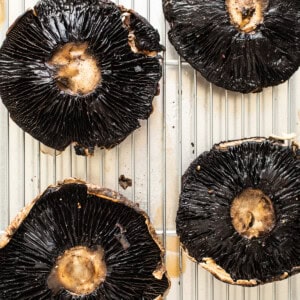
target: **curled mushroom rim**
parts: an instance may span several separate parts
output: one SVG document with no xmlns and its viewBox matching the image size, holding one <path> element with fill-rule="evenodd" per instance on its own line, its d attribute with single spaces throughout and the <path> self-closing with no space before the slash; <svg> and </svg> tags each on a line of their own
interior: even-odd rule
<svg viewBox="0 0 300 300">
<path fill-rule="evenodd" d="M 87 183 L 81 179 L 69 178 L 62 181 L 59 181 L 57 185 L 49 185 L 47 189 L 52 188 L 59 188 L 66 184 L 81 184 L 86 185 L 88 190 L 88 194 L 97 196 L 97 197 L 118 203 L 122 203 L 128 207 L 133 208 L 137 212 L 142 215 L 145 219 L 145 223 L 147 226 L 150 234 L 153 239 L 161 251 L 163 256 L 165 254 L 165 250 L 160 240 L 157 235 L 154 227 L 150 221 L 150 219 L 146 212 L 140 208 L 138 204 L 133 202 L 129 200 L 121 194 L 117 192 L 107 188 L 103 188 L 96 185 Z M 41 193 L 36 197 L 21 210 L 12 221 L 6 229 L 1 237 L 0 242 L 0 249 L 5 247 L 8 243 L 17 229 L 30 212 L 35 203 L 39 200 L 43 193 Z"/>
<path fill-rule="evenodd" d="M 184 244 L 180 242 L 180 246 L 184 253 L 188 258 L 190 260 L 200 265 L 204 269 L 212 274 L 216 278 L 221 281 L 228 284 L 247 287 L 254 287 L 259 285 L 263 285 L 271 282 L 283 280 L 293 275 L 300 273 L 300 266 L 293 267 L 291 273 L 285 272 L 278 276 L 276 276 L 269 280 L 263 282 L 256 279 L 241 279 L 233 280 L 229 273 L 225 271 L 222 267 L 217 264 L 214 259 L 210 257 L 206 257 L 202 259 L 199 263 L 194 257 L 190 256 L 188 251 L 184 245 Z"/>
</svg>

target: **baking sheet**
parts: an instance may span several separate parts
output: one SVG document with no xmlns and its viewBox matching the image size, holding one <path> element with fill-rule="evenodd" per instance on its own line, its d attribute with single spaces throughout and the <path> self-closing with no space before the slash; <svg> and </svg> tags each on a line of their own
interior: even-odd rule
<svg viewBox="0 0 300 300">
<path fill-rule="evenodd" d="M 4 229 L 21 208 L 49 185 L 67 177 L 74 176 L 121 192 L 126 196 L 140 204 L 148 213 L 162 239 L 167 251 L 166 260 L 168 271 L 171 277 L 172 287 L 167 297 L 168 300 L 271 300 L 300 300 L 300 274 L 283 281 L 253 288 L 233 287 L 218 281 L 191 261 L 181 252 L 175 230 L 175 219 L 180 188 L 181 175 L 195 157 L 205 150 L 209 150 L 213 143 L 223 140 L 254 136 L 268 136 L 272 134 L 296 133 L 300 138 L 300 70 L 289 81 L 275 87 L 265 89 L 262 93 L 244 95 L 233 92 L 228 92 L 207 82 L 186 63 L 180 59 L 167 39 L 168 26 L 163 17 L 161 0 L 121 0 L 115 2 L 133 8 L 149 20 L 160 32 L 162 44 L 166 45 L 166 51 L 163 55 L 163 77 L 161 81 L 161 93 L 153 102 L 154 110 L 149 119 L 141 122 L 141 128 L 128 137 L 121 145 L 111 150 L 103 150 L 97 149 L 94 156 L 88 158 L 76 156 L 70 146 L 62 154 L 53 156 L 42 153 L 40 144 L 16 126 L 10 119 L 4 105 L 0 105 L 0 231 Z M 0 43 L 8 27 L 25 9 L 33 7 L 36 1 L 32 0 L 0 0 Z M 118 177 L 123 174 L 133 180 L 133 186 L 123 190 L 118 183 Z"/>
</svg>

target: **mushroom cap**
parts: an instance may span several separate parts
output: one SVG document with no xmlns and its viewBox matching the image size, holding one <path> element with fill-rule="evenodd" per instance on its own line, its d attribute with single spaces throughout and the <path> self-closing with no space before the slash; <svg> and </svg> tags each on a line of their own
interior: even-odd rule
<svg viewBox="0 0 300 300">
<path fill-rule="evenodd" d="M 202 0 L 163 0 L 163 7 L 166 18 L 170 24 L 169 39 L 177 51 L 190 65 L 201 73 L 204 78 L 218 86 L 234 91 L 245 93 L 261 91 L 265 87 L 277 85 L 285 81 L 298 69 L 300 62 L 300 2 L 296 0 L 274 0 L 270 1 L 260 0 L 247 1 L 243 0 L 236 0 L 234 4 L 251 2 L 260 5 L 266 5 L 262 9 L 263 18 L 257 21 L 255 29 L 250 32 L 245 32 L 236 27 L 231 20 L 226 3 L 232 0 L 214 0 L 210 1 Z"/>
<path fill-rule="evenodd" d="M 137 206 L 116 192 L 71 179 L 57 186 L 51 186 L 24 209 L 11 224 L 0 242 L 0 299 L 7 299 L 129 299 L 158 299 L 163 296 L 169 286 L 169 281 L 162 261 L 164 252 L 146 213 Z M 82 295 L 75 294 L 60 286 L 54 292 L 47 283 L 58 258 L 70 249 L 80 250 L 81 247 L 86 247 L 92 251 L 99 247 L 103 249 L 106 272 L 106 277 L 91 293 Z"/>
<path fill-rule="evenodd" d="M 147 119 L 152 111 L 152 101 L 158 90 L 158 83 L 161 77 L 161 67 L 157 51 L 164 49 L 159 43 L 159 34 L 147 21 L 136 13 L 118 6 L 108 0 L 95 1 L 91 0 L 41 0 L 33 9 L 26 12 L 18 19 L 9 30 L 0 51 L 0 95 L 12 118 L 21 128 L 46 145 L 62 152 L 70 143 L 76 143 L 92 152 L 94 146 L 110 148 L 118 144 L 128 136 L 131 132 L 140 127 L 139 119 Z M 82 76 L 83 84 L 89 85 L 91 81 L 95 80 L 95 86 L 83 94 L 79 88 L 75 94 L 61 88 L 67 82 L 65 78 L 58 82 L 58 66 L 50 63 L 57 52 L 69 44 L 79 47 L 86 45 L 85 53 L 90 59 L 86 67 L 82 67 L 85 72 Z M 100 71 L 98 81 L 91 74 L 91 66 Z M 125 16 L 134 20 L 125 25 Z M 138 36 L 133 35 L 136 29 Z M 132 41 L 129 46 L 129 35 Z M 139 50 L 139 44 L 144 45 Z M 76 61 L 80 64 L 80 57 Z"/>
<path fill-rule="evenodd" d="M 216 145 L 209 151 L 205 152 L 193 161 L 185 173 L 182 180 L 182 188 L 176 222 L 177 230 L 182 246 L 189 256 L 219 279 L 227 283 L 248 286 L 252 286 L 276 280 L 283 279 L 300 271 L 300 162 L 292 148 L 264 138 L 252 138 L 246 140 L 232 141 Z M 250 188 L 261 191 L 270 201 L 275 212 L 275 221 L 272 227 L 261 236 L 249 238 L 239 233 L 234 227 L 231 212 L 231 207 L 234 199 Z"/>
</svg>

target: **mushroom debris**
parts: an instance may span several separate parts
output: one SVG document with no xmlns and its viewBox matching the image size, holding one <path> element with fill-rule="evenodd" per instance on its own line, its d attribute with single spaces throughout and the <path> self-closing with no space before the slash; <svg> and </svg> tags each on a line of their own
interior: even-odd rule
<svg viewBox="0 0 300 300">
<path fill-rule="evenodd" d="M 190 0 L 163 0 L 164 14 L 170 25 L 169 38 L 178 53 L 208 80 L 216 85 L 229 90 L 245 93 L 262 91 L 265 87 L 277 85 L 287 80 L 298 69 L 300 62 L 300 2 L 296 0 L 215 0 L 208 1 Z"/>
<path fill-rule="evenodd" d="M 25 208 L 19 214 L 7 229 L 0 242 L 0 299 L 79 299 L 83 300 L 102 299 L 124 300 L 141 299 L 161 299 L 169 287 L 169 280 L 163 262 L 164 251 L 146 213 L 121 195 L 113 191 L 72 179 L 68 179 L 57 186 L 51 186 L 40 196 L 35 199 Z"/>
<path fill-rule="evenodd" d="M 75 143 L 76 154 L 92 154 L 95 146 L 109 148 L 114 147 L 127 137 L 131 132 L 140 127 L 139 120 L 148 118 L 152 110 L 153 97 L 158 93 L 161 74 L 160 58 L 158 53 L 164 49 L 159 43 L 159 34 L 147 20 L 132 10 L 119 6 L 108 0 L 95 1 L 91 0 L 40 0 L 33 9 L 26 11 L 9 29 L 0 51 L 0 95 L 12 118 L 21 128 L 46 145 L 60 151 L 64 150 L 70 143 Z"/>
<path fill-rule="evenodd" d="M 219 279 L 230 284 L 252 286 L 283 279 L 300 272 L 300 166 L 298 146 L 288 146 L 279 141 L 262 138 L 251 138 L 220 143 L 213 146 L 212 150 L 203 153 L 192 163 L 184 174 L 176 222 L 177 230 L 182 246 L 189 256 Z"/>
</svg>

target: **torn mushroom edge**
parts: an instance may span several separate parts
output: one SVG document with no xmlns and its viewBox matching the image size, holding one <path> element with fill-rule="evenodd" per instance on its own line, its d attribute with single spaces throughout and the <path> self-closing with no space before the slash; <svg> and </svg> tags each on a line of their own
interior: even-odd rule
<svg viewBox="0 0 300 300">
<path fill-rule="evenodd" d="M 229 273 L 226 272 L 222 267 L 217 264 L 213 258 L 209 257 L 204 257 L 200 263 L 188 253 L 188 251 L 182 242 L 180 242 L 180 245 L 187 257 L 194 262 L 199 263 L 201 267 L 210 272 L 213 276 L 222 281 L 229 284 L 250 287 L 264 284 L 285 279 L 290 276 L 296 274 L 300 272 L 300 266 L 293 267 L 289 273 L 285 272 L 278 276 L 273 277 L 273 278 L 263 282 L 253 279 L 248 280 L 244 279 L 233 280 Z M 235 140 L 225 141 L 214 145 L 213 148 L 215 150 L 225 151 L 229 149 L 228 148 L 241 145 L 243 143 L 249 142 L 253 142 L 262 143 L 268 141 L 273 143 L 277 145 L 286 146 L 286 141 L 291 139 L 291 148 L 294 153 L 299 149 L 299 144 L 294 141 L 295 136 L 292 134 L 289 136 L 278 136 L 272 135 L 268 138 L 264 137 L 253 137 Z M 199 167 L 199 171 L 201 170 L 201 166 L 196 166 Z"/>
<path fill-rule="evenodd" d="M 9 242 L 19 227 L 26 218 L 30 212 L 33 207 L 38 201 L 48 188 L 59 188 L 66 184 L 82 184 L 87 186 L 87 193 L 108 200 L 118 203 L 121 203 L 133 209 L 138 213 L 142 215 L 145 219 L 145 223 L 152 238 L 159 248 L 161 252 L 161 260 L 152 274 L 156 279 L 161 280 L 165 274 L 167 278 L 169 286 L 162 296 L 160 295 L 154 299 L 159 300 L 164 298 L 168 293 L 170 288 L 171 282 L 164 264 L 165 249 L 163 248 L 162 244 L 157 235 L 153 225 L 151 224 L 150 219 L 146 212 L 139 208 L 138 204 L 135 203 L 129 200 L 121 194 L 110 189 L 97 186 L 97 185 L 87 183 L 81 179 L 73 178 L 69 178 L 62 181 L 59 181 L 57 185 L 50 185 L 44 192 L 40 194 L 29 203 L 19 212 L 6 229 L 3 234 L 0 238 L 0 249 L 4 248 Z"/>
<path fill-rule="evenodd" d="M 131 14 L 133 14 L 137 17 L 140 15 L 132 9 L 126 9 L 123 5 L 119 5 L 117 6 L 121 13 L 122 18 L 122 22 L 124 26 L 128 31 L 128 43 L 133 53 L 139 53 L 149 57 L 158 57 L 158 51 L 144 50 L 139 50 L 135 43 L 136 38 L 134 33 L 134 29 L 130 27 L 130 18 Z"/>
</svg>

